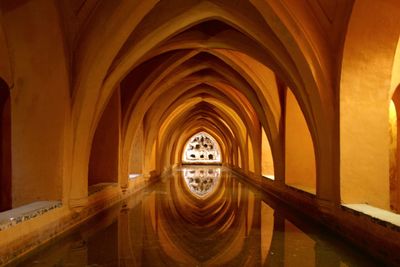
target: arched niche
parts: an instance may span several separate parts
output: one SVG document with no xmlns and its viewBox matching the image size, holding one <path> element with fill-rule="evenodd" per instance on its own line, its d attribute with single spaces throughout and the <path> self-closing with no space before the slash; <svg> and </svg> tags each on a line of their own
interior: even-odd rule
<svg viewBox="0 0 400 267">
<path fill-rule="evenodd" d="M 184 151 L 182 155 L 182 164 L 221 164 L 222 161 L 221 156 L 221 152 L 220 147 L 217 141 L 209 134 L 205 132 L 199 132 L 193 136 L 186 142 Z"/>
<path fill-rule="evenodd" d="M 115 91 L 102 115 L 101 119 L 97 127 L 95 134 L 93 138 L 89 164 L 88 183 L 89 188 L 97 184 L 106 183 L 118 183 L 119 167 L 119 156 L 120 134 L 120 97 L 119 90 L 115 90 Z"/>
<path fill-rule="evenodd" d="M 0 78 L 0 145 L 0 212 L 3 211 L 8 210 L 12 208 L 12 188 L 11 165 L 11 116 L 10 97 L 10 93 L 9 88 L 5 81 Z"/>
</svg>

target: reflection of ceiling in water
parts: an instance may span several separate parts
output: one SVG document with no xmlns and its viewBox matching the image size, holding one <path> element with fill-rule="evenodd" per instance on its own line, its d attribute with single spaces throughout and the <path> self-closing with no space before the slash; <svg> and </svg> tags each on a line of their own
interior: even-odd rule
<svg viewBox="0 0 400 267">
<path fill-rule="evenodd" d="M 183 156 L 183 162 L 188 163 L 220 163 L 221 159 L 220 150 L 218 144 L 213 137 L 208 134 L 204 132 L 200 132 L 190 138 L 185 147 L 185 150 Z"/>
<path fill-rule="evenodd" d="M 183 176 L 185 183 L 191 192 L 197 197 L 203 198 L 209 195 L 214 192 L 216 188 L 219 181 L 220 175 L 221 173 L 219 168 L 188 168 L 183 170 Z"/>
<path fill-rule="evenodd" d="M 34 257 L 18 266 L 157 266 L 161 267 L 178 266 L 227 266 L 231 267 L 256 266 L 326 266 L 328 262 L 330 266 L 375 266 L 367 255 L 352 250 L 338 240 L 329 241 L 335 235 L 320 235 L 327 230 L 292 214 L 292 210 L 281 207 L 266 195 L 253 190 L 223 168 L 214 168 L 218 181 L 214 192 L 204 199 L 194 198 L 188 189 L 184 178 L 186 174 L 192 176 L 197 173 L 212 177 L 212 173 L 207 171 L 213 167 L 196 167 L 173 172 L 172 177 L 154 184 L 146 190 L 142 190 L 132 197 L 124 201 L 123 209 L 117 205 L 97 215 L 75 233 L 57 241 Z M 194 169 L 194 173 L 189 170 Z"/>
</svg>

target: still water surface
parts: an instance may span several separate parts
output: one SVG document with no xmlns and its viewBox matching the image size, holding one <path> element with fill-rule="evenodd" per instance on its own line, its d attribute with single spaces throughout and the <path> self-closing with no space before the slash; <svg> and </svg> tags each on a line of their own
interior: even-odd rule
<svg viewBox="0 0 400 267">
<path fill-rule="evenodd" d="M 351 246 L 322 227 L 312 222 L 242 181 L 227 169 L 216 167 L 202 167 L 188 166 L 174 172 L 172 176 L 164 179 L 119 204 L 100 214 L 69 235 L 52 242 L 16 266 L 169 266 L 306 266 L 340 267 L 351 266 L 383 266 Z"/>
</svg>

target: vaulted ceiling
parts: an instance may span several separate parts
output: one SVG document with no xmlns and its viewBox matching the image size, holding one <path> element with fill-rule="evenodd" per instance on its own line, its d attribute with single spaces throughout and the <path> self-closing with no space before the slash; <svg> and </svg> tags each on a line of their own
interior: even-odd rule
<svg viewBox="0 0 400 267">
<path fill-rule="evenodd" d="M 264 128 L 270 141 L 275 159 L 282 162 L 281 141 L 279 135 L 282 125 L 282 104 L 284 92 L 288 86 L 292 89 L 303 111 L 315 143 L 324 143 L 329 135 L 329 122 L 332 118 L 332 105 L 337 64 L 336 59 L 332 55 L 337 52 L 351 7 L 351 1 L 306 1 L 301 5 L 297 1 L 165 1 L 130 1 L 114 3 L 107 1 L 65 1 L 61 4 L 64 12 L 71 51 L 75 60 L 72 67 L 74 71 L 72 93 L 78 134 L 78 138 L 90 138 L 103 111 L 114 90 L 120 87 L 122 103 L 122 125 L 124 140 L 124 154 L 129 155 L 131 144 L 141 123 L 145 124 L 146 153 L 150 153 L 153 144 L 158 137 L 159 144 L 180 143 L 194 133 L 193 129 L 209 131 L 219 138 L 229 156 L 236 145 L 244 154 L 244 145 L 248 134 L 253 144 L 260 133 L 260 124 Z M 168 154 L 163 164 L 170 163 L 177 147 L 160 150 Z"/>
</svg>

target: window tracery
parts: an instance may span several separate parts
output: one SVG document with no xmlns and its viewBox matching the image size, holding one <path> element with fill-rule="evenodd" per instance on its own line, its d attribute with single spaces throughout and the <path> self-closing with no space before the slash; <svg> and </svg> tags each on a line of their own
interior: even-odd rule
<svg viewBox="0 0 400 267">
<path fill-rule="evenodd" d="M 200 132 L 189 139 L 185 147 L 185 150 L 183 154 L 183 163 L 221 163 L 221 156 L 220 149 L 218 144 L 213 137 L 208 134 L 204 132 Z"/>
</svg>

